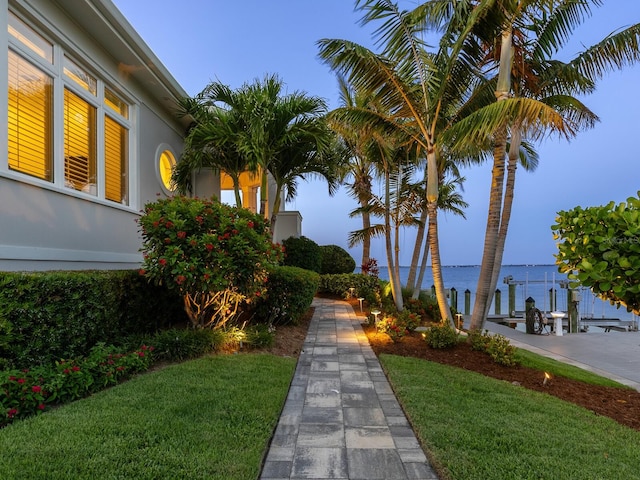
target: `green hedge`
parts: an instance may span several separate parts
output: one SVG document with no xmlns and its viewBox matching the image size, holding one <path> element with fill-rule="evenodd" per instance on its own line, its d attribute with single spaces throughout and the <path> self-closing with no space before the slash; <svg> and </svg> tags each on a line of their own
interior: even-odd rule
<svg viewBox="0 0 640 480">
<path fill-rule="evenodd" d="M 344 298 L 350 295 L 350 289 L 354 288 L 354 296 L 365 298 L 371 304 L 377 303 L 375 293 L 377 288 L 379 288 L 379 281 L 376 277 L 362 274 L 335 274 L 321 275 L 318 293 L 329 295 L 335 295 Z"/>
<path fill-rule="evenodd" d="M 321 274 L 322 262 L 322 251 L 319 245 L 315 242 L 307 237 L 302 236 L 300 237 L 290 237 L 282 241 L 285 256 L 283 263 L 286 266 L 290 266 L 297 267 L 316 272 Z"/>
<path fill-rule="evenodd" d="M 351 274 L 355 269 L 356 263 L 352 256 L 344 249 L 337 245 L 322 245 L 320 248 L 322 253 L 321 274 Z"/>
<path fill-rule="evenodd" d="M 275 325 L 298 324 L 301 318 L 310 306 L 317 291 L 320 280 L 320 276 L 316 273 L 302 268 L 286 266 L 270 267 L 267 288 L 267 295 L 259 301 L 256 307 L 256 316 L 261 322 Z"/>
<path fill-rule="evenodd" d="M 70 358 L 87 354 L 91 348 L 100 342 L 116 343 L 127 335 L 153 332 L 157 330 L 186 320 L 180 297 L 167 292 L 164 288 L 151 285 L 135 271 L 66 271 L 64 272 L 0 273 L 0 358 L 10 365 L 29 366 L 48 363 L 61 358 Z"/>
</svg>

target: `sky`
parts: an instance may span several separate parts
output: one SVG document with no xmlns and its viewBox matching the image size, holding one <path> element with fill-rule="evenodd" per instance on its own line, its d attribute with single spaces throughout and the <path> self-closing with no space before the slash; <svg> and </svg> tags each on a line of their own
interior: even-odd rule
<svg viewBox="0 0 640 480">
<path fill-rule="evenodd" d="M 286 92 L 302 91 L 325 99 L 330 109 L 338 107 L 338 89 L 334 73 L 318 59 L 317 41 L 324 38 L 351 40 L 376 50 L 372 35 L 375 25 L 360 26 L 361 12 L 354 11 L 354 0 L 112 0 L 118 8 L 188 94 L 194 97 L 212 81 L 219 81 L 234 89 L 270 74 L 277 74 L 285 84 Z M 502 264 L 553 264 L 557 250 L 551 229 L 558 211 L 624 201 L 640 191 L 640 155 L 638 145 L 640 134 L 640 65 L 610 74 L 599 82 L 595 93 L 581 99 L 601 119 L 594 129 L 581 132 L 571 141 L 550 137 L 538 143 L 539 166 L 534 173 L 518 169 L 513 210 Z M 469 205 L 463 218 L 441 213 L 438 217 L 442 265 L 480 265 L 482 257 L 491 175 L 491 164 L 466 169 L 463 197 Z M 286 205 L 286 210 L 298 210 L 302 216 L 302 234 L 321 245 L 333 244 L 348 249 L 359 266 L 362 248 L 347 248 L 348 233 L 361 227 L 359 219 L 348 216 L 357 205 L 343 186 L 334 197 L 329 197 L 326 183 L 312 180 L 299 183 L 297 199 Z M 636 0 L 608 0 L 604 6 L 594 9 L 594 15 L 578 28 L 561 55 L 565 61 L 618 29 L 640 22 L 640 3 Z M 405 230 L 400 239 L 401 265 L 409 265 L 416 230 Z M 380 265 L 387 265 L 382 238 L 372 244 L 372 255 Z M 418 1 L 400 0 L 400 8 L 411 9 Z"/>
</svg>

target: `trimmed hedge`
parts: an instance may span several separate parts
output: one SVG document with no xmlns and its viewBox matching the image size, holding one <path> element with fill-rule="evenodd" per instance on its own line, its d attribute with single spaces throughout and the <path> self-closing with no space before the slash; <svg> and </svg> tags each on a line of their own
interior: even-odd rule
<svg viewBox="0 0 640 480">
<path fill-rule="evenodd" d="M 300 237 L 290 237 L 282 241 L 285 252 L 283 264 L 286 266 L 291 266 L 313 271 L 317 273 L 321 273 L 322 263 L 322 251 L 319 245 L 315 242 L 307 237 L 302 236 Z"/>
<path fill-rule="evenodd" d="M 270 267 L 267 285 L 267 295 L 258 301 L 255 310 L 257 318 L 263 323 L 274 325 L 298 324 L 301 318 L 310 306 L 320 283 L 320 277 L 317 273 L 297 267 L 286 266 Z"/>
<path fill-rule="evenodd" d="M 351 274 L 355 269 L 356 263 L 352 256 L 344 249 L 337 245 L 324 245 L 320 247 L 322 255 L 321 274 Z"/>
<path fill-rule="evenodd" d="M 354 295 L 358 297 L 363 297 L 371 304 L 377 303 L 375 293 L 379 285 L 379 281 L 376 277 L 368 275 L 351 273 L 353 274 L 339 274 L 321 275 L 318 293 L 328 295 L 333 295 L 345 298 L 350 294 L 350 288 L 354 288 Z"/>
<path fill-rule="evenodd" d="M 71 358 L 88 354 L 91 348 L 101 342 L 109 344 L 116 343 L 127 335 L 149 333 L 173 324 L 185 322 L 186 318 L 180 297 L 170 293 L 166 289 L 150 284 L 135 271 L 59 271 L 61 272 L 0 273 L 0 358 L 17 367 L 46 364 L 61 358 Z"/>
</svg>

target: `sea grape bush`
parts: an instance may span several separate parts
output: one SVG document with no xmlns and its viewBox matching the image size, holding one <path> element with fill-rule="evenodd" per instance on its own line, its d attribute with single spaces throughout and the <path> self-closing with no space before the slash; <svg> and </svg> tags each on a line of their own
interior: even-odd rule
<svg viewBox="0 0 640 480">
<path fill-rule="evenodd" d="M 617 205 L 613 202 L 603 206 L 585 208 L 577 207 L 571 210 L 558 212 L 555 225 L 551 227 L 554 232 L 554 239 L 558 241 L 558 252 L 555 256 L 559 271 L 567 274 L 573 288 L 581 285 L 591 288 L 595 294 L 611 303 L 626 306 L 628 310 L 640 315 L 640 284 L 638 280 L 640 273 L 640 198 L 632 197 Z"/>
<path fill-rule="evenodd" d="M 217 201 L 177 196 L 147 204 L 139 221 L 143 242 L 142 249 L 144 259 L 140 274 L 181 294 L 184 300 L 185 309 L 194 327 L 220 328 L 235 317 L 243 304 L 249 304 L 266 293 L 267 267 L 279 263 L 282 252 L 281 247 L 272 244 L 270 234 L 264 219 L 248 210 L 228 206 Z"/>
</svg>

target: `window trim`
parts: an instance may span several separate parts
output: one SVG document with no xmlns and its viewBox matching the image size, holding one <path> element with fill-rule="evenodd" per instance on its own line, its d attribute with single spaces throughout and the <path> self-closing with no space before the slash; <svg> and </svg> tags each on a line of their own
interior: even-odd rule
<svg viewBox="0 0 640 480">
<path fill-rule="evenodd" d="M 6 19 L 3 23 L 6 32 L 9 15 L 13 15 L 53 46 L 53 58 L 51 63 L 37 55 L 7 32 L 4 42 L 0 42 L 4 50 L 0 58 L 6 65 L 8 61 L 8 51 L 12 52 L 50 76 L 53 80 L 52 158 L 53 181 L 44 180 L 19 171 L 10 169 L 7 161 L 0 164 L 0 175 L 6 178 L 96 203 L 129 211 L 138 211 L 139 195 L 140 186 L 137 182 L 137 172 L 140 168 L 140 160 L 136 152 L 139 130 L 138 120 L 139 103 L 124 85 L 120 83 L 114 75 L 88 58 L 84 52 L 65 42 L 56 27 L 46 22 L 35 22 L 19 11 L 9 8 L 0 17 Z M 64 92 L 66 88 L 96 109 L 96 123 L 95 128 L 98 181 L 96 186 L 98 190 L 98 196 L 65 187 L 64 164 Z M 128 131 L 128 143 L 126 147 L 127 164 L 127 200 L 126 204 L 106 199 L 105 136 L 104 126 L 106 116 Z M 79 67 L 95 78 L 97 85 L 96 96 L 81 87 L 64 73 L 65 57 Z M 105 102 L 105 93 L 107 89 L 127 105 L 127 116 L 123 115 L 109 107 Z M 1 145 L 8 150 L 8 131 L 3 131 Z M 0 84 L 6 86 L 6 77 Z M 2 103 L 7 106 L 6 98 Z"/>
</svg>

